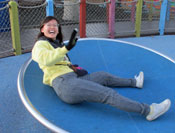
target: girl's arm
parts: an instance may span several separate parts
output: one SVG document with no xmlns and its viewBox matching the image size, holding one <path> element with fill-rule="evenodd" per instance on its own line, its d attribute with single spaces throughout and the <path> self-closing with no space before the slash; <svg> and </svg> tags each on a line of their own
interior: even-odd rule
<svg viewBox="0 0 175 133">
<path fill-rule="evenodd" d="M 60 61 L 62 61 L 66 53 L 68 53 L 68 51 L 64 45 L 62 48 L 59 48 L 53 49 L 47 41 L 39 41 L 37 42 L 36 43 L 32 51 L 32 59 L 40 64 L 44 65 L 49 66 L 53 65 L 59 62 Z"/>
</svg>

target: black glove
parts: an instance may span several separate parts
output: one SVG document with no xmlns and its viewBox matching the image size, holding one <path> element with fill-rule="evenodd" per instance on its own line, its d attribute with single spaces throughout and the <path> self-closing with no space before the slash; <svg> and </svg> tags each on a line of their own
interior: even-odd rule
<svg viewBox="0 0 175 133">
<path fill-rule="evenodd" d="M 76 35 L 78 31 L 79 30 L 75 28 L 72 33 L 72 34 L 68 43 L 68 45 L 66 45 L 67 50 L 70 50 L 75 46 L 78 39 L 76 36 Z"/>
</svg>

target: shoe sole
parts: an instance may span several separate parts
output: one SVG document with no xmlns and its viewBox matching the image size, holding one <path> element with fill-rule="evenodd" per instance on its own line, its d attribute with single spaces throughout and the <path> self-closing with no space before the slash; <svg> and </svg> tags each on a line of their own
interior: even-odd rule
<svg viewBox="0 0 175 133">
<path fill-rule="evenodd" d="M 142 82 L 141 88 L 143 88 L 144 77 L 144 73 L 142 71 L 141 74 L 143 78 L 141 79 L 143 79 Z"/>
<path fill-rule="evenodd" d="M 144 73 L 141 71 L 139 75 L 143 75 L 141 76 L 142 78 L 143 79 L 141 85 L 137 88 L 143 88 L 144 77 Z"/>
<path fill-rule="evenodd" d="M 164 111 L 163 111 L 158 114 L 153 118 L 151 119 L 146 119 L 150 121 L 154 120 L 165 113 L 166 112 L 168 111 L 171 105 L 171 101 L 168 99 L 167 100 L 168 103 L 167 106 Z M 165 102 L 165 101 L 164 100 L 164 102 Z"/>
</svg>

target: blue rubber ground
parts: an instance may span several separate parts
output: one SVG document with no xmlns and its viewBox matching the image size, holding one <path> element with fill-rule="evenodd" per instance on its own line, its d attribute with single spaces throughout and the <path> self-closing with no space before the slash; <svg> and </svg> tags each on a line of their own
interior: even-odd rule
<svg viewBox="0 0 175 133">
<path fill-rule="evenodd" d="M 119 133 L 134 132 L 142 133 L 146 132 L 173 133 L 175 132 L 174 122 L 175 120 L 175 108 L 174 104 L 175 100 L 175 91 L 174 84 L 175 76 L 174 63 L 173 63 L 158 55 L 146 50 L 134 46 L 108 43 L 99 41 L 95 44 L 77 45 L 78 47 L 74 49 L 70 55 L 73 62 L 81 65 L 86 68 L 91 72 L 99 70 L 103 70 L 124 77 L 131 77 L 142 69 L 145 73 L 145 84 L 143 89 L 141 90 L 130 88 L 115 88 L 121 94 L 136 100 L 149 103 L 154 102 L 159 102 L 168 97 L 172 100 L 172 105 L 170 109 L 166 114 L 155 121 L 151 122 L 147 122 L 144 118 L 137 114 L 124 112 L 105 105 L 94 103 L 85 103 L 74 106 L 65 104 L 59 100 L 51 88 L 45 87 L 43 92 L 47 92 L 47 94 L 39 92 L 38 88 L 34 90 L 38 95 L 29 96 L 32 102 L 36 102 L 35 105 L 49 120 L 57 124 L 61 127 L 71 132 L 93 132 L 97 133 L 106 132 L 112 133 L 121 132 Z M 17 76 L 20 68 L 25 61 L 30 57 L 30 53 L 19 56 L 0 59 L 0 132 L 5 133 L 46 133 L 51 132 L 30 115 L 30 113 L 26 110 L 19 97 L 17 90 Z M 174 48 L 175 36 L 158 36 L 156 37 L 126 38 L 121 40 L 138 43 L 144 46 L 149 47 L 169 56 L 173 59 L 175 59 Z M 37 101 L 38 97 L 46 97 L 48 98 L 47 102 L 44 98 Z M 52 113 L 57 114 L 48 116 L 48 113 Z M 73 58 L 75 53 L 79 58 Z M 32 95 L 32 89 L 27 93 Z M 43 100 L 45 100 L 44 104 L 40 105 Z M 53 106 L 53 104 L 60 105 L 62 106 Z M 50 104 L 50 100 L 55 100 Z M 82 52 L 78 50 L 82 48 Z M 83 50 L 85 49 L 91 50 L 89 51 Z M 35 63 L 30 65 L 36 65 Z M 39 77 L 37 80 L 41 80 Z"/>
<path fill-rule="evenodd" d="M 160 102 L 169 97 L 172 101 L 172 105 L 174 105 L 175 98 L 174 87 L 173 88 L 175 77 L 175 64 L 163 57 L 159 55 L 145 49 L 124 43 L 108 40 L 83 40 L 78 42 L 76 47 L 69 54 L 71 59 L 73 63 L 78 64 L 89 71 L 90 73 L 96 71 L 106 71 L 115 75 L 123 77 L 133 77 L 136 73 L 137 75 L 141 69 L 145 74 L 145 81 L 144 88 L 140 90 L 133 88 L 115 88 L 116 91 L 123 95 L 138 101 L 150 104 L 153 102 Z M 72 133 L 85 133 L 89 132 L 96 133 L 104 133 L 127 132 L 128 130 L 132 133 L 138 133 L 142 132 L 145 133 L 150 132 L 154 133 L 161 132 L 168 132 L 175 131 L 174 123 L 173 122 L 175 119 L 175 113 L 172 107 L 169 112 L 155 121 L 151 122 L 146 121 L 145 118 L 137 114 L 124 112 L 114 108 L 107 105 L 100 104 L 96 103 L 84 103 L 76 105 L 68 105 L 64 103 L 58 98 L 53 90 L 49 87 L 42 84 L 42 73 L 35 62 L 32 63 L 27 70 L 26 75 L 24 81 L 25 88 L 29 98 L 38 111 L 42 114 L 49 120 L 60 127 Z"/>
</svg>

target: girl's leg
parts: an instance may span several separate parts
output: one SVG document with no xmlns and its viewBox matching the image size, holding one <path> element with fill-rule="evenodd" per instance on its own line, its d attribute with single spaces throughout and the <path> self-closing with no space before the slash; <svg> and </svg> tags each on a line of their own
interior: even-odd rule
<svg viewBox="0 0 175 133">
<path fill-rule="evenodd" d="M 149 105 L 140 103 L 127 98 L 120 95 L 114 90 L 112 88 L 106 87 L 97 83 L 86 80 L 81 79 L 76 77 L 77 76 L 73 73 L 69 73 L 69 74 L 64 75 L 55 79 L 52 84 L 54 89 L 59 97 L 65 102 L 70 104 L 74 104 L 84 102 L 84 101 L 91 102 L 96 102 L 110 105 L 122 110 L 129 112 L 134 112 L 139 113 L 146 116 L 149 113 L 150 109 Z"/>
<path fill-rule="evenodd" d="M 79 77 L 79 78 L 95 82 L 105 86 L 114 87 L 136 87 L 136 79 L 132 78 L 128 79 L 130 78 L 121 78 L 103 71 L 101 72 L 96 72 L 86 75 L 82 77 Z"/>
</svg>

